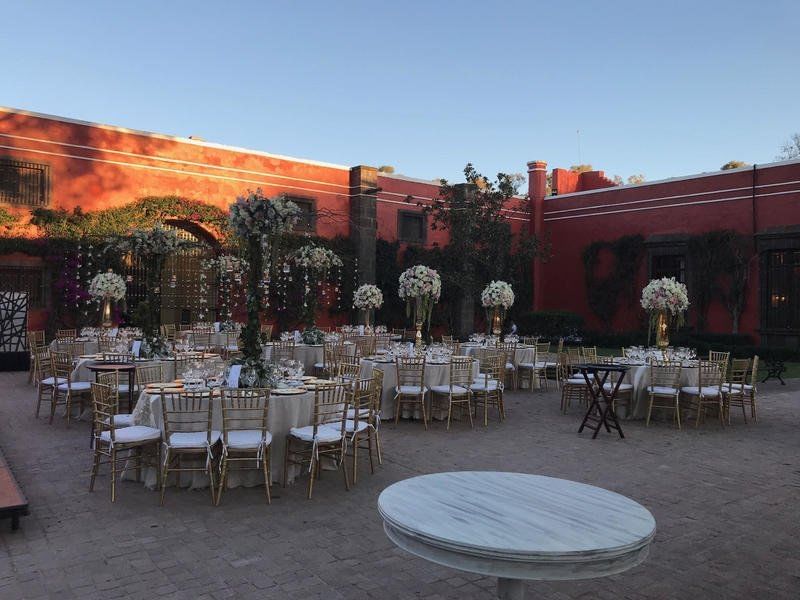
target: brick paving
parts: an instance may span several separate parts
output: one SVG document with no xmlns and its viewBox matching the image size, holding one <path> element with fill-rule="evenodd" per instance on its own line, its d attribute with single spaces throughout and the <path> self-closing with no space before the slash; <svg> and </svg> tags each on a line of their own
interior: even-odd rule
<svg viewBox="0 0 800 600">
<path fill-rule="evenodd" d="M 274 489 L 273 505 L 265 506 L 261 488 L 227 490 L 220 507 L 212 508 L 207 491 L 169 490 L 165 507 L 159 507 L 157 494 L 133 482 L 123 482 L 117 504 L 110 504 L 106 477 L 100 477 L 94 494 L 87 491 L 90 462 L 87 421 L 67 425 L 59 418 L 51 425 L 34 418 L 33 392 L 22 373 L 0 373 L 0 446 L 30 501 L 31 513 L 13 534 L 7 521 L 0 522 L 0 598 L 104 598 L 175 598 L 198 599 L 247 598 L 492 598 L 494 580 L 442 567 L 397 550 L 385 537 L 376 509 L 377 494 L 390 483 L 419 474 L 452 470 L 512 470 L 555 476 L 598 485 L 640 501 L 654 513 L 659 528 L 646 563 L 614 577 L 578 582 L 530 582 L 531 597 L 554 599 L 625 598 L 797 598 L 800 593 L 800 404 L 800 380 L 761 386 L 760 423 L 721 429 L 714 423 L 680 432 L 662 423 L 647 429 L 639 422 L 624 422 L 626 440 L 602 433 L 596 441 L 576 433 L 580 417 L 577 409 L 562 417 L 556 392 L 507 394 L 507 422 L 473 430 L 460 423 L 448 434 L 440 422 L 426 433 L 418 423 L 383 426 L 384 465 L 371 477 L 365 465 L 357 486 L 347 493 L 338 474 L 324 474 L 310 502 L 304 498 L 304 484 Z"/>
</svg>

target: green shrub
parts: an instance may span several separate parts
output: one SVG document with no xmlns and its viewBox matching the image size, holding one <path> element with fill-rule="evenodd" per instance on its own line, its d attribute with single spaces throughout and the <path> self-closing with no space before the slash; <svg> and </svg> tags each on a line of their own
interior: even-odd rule
<svg viewBox="0 0 800 600">
<path fill-rule="evenodd" d="M 516 321 L 518 332 L 523 335 L 536 335 L 547 338 L 557 338 L 561 337 L 574 338 L 580 336 L 583 328 L 583 316 L 567 311 L 531 311 L 520 314 Z"/>
</svg>

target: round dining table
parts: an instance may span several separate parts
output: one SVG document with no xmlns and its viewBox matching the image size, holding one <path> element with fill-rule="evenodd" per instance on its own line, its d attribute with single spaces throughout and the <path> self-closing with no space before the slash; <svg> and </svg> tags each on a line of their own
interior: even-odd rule
<svg viewBox="0 0 800 600">
<path fill-rule="evenodd" d="M 589 485 L 561 479 L 522 473 L 465 471 L 431 474 L 410 478 L 389 486 L 378 497 L 378 511 L 384 522 L 384 530 L 391 541 L 404 550 L 438 564 L 469 572 L 498 578 L 497 598 L 517 600 L 524 598 L 528 580 L 576 580 L 608 576 L 628 570 L 645 560 L 656 531 L 655 518 L 645 507 L 622 495 Z"/>
</svg>

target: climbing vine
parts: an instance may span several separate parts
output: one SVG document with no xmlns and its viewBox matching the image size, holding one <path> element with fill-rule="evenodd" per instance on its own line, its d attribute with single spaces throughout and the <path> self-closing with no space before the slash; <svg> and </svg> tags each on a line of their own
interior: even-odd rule
<svg viewBox="0 0 800 600">
<path fill-rule="evenodd" d="M 592 311 L 609 326 L 618 308 L 621 299 L 632 305 L 636 297 L 636 277 L 644 251 L 644 238 L 640 235 L 630 235 L 611 241 L 595 241 L 584 249 L 583 256 L 588 303 Z M 608 250 L 613 254 L 614 262 L 610 273 L 604 277 L 597 276 L 597 264 L 602 250 Z"/>
</svg>

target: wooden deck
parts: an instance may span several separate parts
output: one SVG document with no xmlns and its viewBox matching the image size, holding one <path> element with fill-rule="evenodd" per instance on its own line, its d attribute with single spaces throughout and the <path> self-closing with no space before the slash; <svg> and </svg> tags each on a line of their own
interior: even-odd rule
<svg viewBox="0 0 800 600">
<path fill-rule="evenodd" d="M 0 518 L 11 518 L 11 526 L 12 530 L 18 529 L 20 516 L 28 515 L 28 501 L 15 479 L 2 453 L 0 453 Z"/>
</svg>

